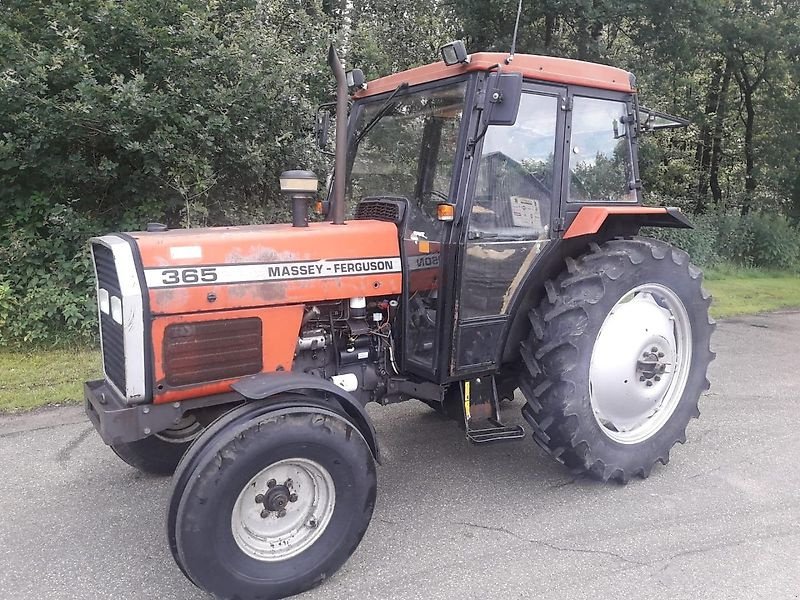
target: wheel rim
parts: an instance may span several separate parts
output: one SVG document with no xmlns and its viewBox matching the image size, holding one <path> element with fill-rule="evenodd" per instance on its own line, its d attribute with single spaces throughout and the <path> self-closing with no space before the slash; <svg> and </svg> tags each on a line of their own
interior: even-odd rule
<svg viewBox="0 0 800 600">
<path fill-rule="evenodd" d="M 169 443 L 182 444 L 192 441 L 203 431 L 204 427 L 193 415 L 186 415 L 181 418 L 175 426 L 154 434 L 156 438 Z"/>
<path fill-rule="evenodd" d="M 293 458 L 277 462 L 264 469 L 251 479 L 240 493 L 233 508 L 231 524 L 234 540 L 244 553 L 257 560 L 270 562 L 286 560 L 298 555 L 315 543 L 324 532 L 333 514 L 335 503 L 335 488 L 333 480 L 328 471 L 317 462 L 301 458 Z"/>
<path fill-rule="evenodd" d="M 632 289 L 619 300 L 606 317 L 594 345 L 589 370 L 591 404 L 595 418 L 604 434 L 615 441 L 626 444 L 640 443 L 654 435 L 665 425 L 679 404 L 687 383 L 692 352 L 692 334 L 688 313 L 683 303 L 674 291 L 660 284 L 645 284 Z"/>
</svg>

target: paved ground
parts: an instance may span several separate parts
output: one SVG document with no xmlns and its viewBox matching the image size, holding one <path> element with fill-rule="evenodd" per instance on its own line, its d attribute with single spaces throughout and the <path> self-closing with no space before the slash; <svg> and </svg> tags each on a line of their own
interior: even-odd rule
<svg viewBox="0 0 800 600">
<path fill-rule="evenodd" d="M 509 598 L 598 599 L 624 598 L 775 599 L 800 598 L 800 374 L 796 361 L 800 344 L 800 313 L 750 317 L 720 323 L 714 345 L 719 355 L 711 370 L 712 391 L 701 400 L 702 418 L 690 426 L 688 444 L 675 450 L 669 467 L 655 469 L 650 479 L 623 487 L 573 479 L 529 441 L 483 448 L 468 445 L 454 425 L 437 417 L 418 402 L 373 411 L 386 458 L 379 472 L 379 500 L 373 522 L 356 554 L 336 576 L 303 599 Z M 64 409 L 0 421 L 0 599 L 198 599 L 206 597 L 184 580 L 166 549 L 163 521 L 170 480 L 145 477 L 119 462 L 101 442 L 78 409 Z"/>
</svg>

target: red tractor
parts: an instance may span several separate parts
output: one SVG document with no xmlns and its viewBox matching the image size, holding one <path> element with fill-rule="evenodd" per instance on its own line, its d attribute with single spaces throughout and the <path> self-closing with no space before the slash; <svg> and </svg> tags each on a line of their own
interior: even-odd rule
<svg viewBox="0 0 800 600">
<path fill-rule="evenodd" d="M 557 58 L 493 53 L 468 54 L 458 41 L 442 48 L 443 61 L 365 83 L 359 70 L 346 73 L 332 49 L 329 58 L 337 83 L 334 177 L 326 200 L 330 221 L 307 222 L 319 186 L 313 173 L 292 170 L 281 175 L 281 186 L 293 205 L 293 224 L 182 230 L 151 224 L 145 232 L 112 234 L 92 239 L 105 379 L 86 383 L 86 410 L 101 436 L 123 460 L 144 471 L 175 474 L 167 521 L 169 545 L 181 570 L 197 586 L 221 598 L 281 598 L 311 588 L 335 572 L 357 547 L 369 524 L 375 502 L 378 441 L 364 405 L 418 399 L 460 423 L 469 441 L 483 443 L 523 438 L 524 426 L 502 423 L 498 404 L 519 389 L 526 400 L 521 410 L 536 442 L 566 468 L 606 481 L 648 476 L 655 462 L 666 463 L 706 391 L 712 329 L 701 274 L 686 253 L 663 242 L 638 236 L 641 227 L 691 227 L 677 209 L 642 206 L 636 142 L 643 131 L 682 122 L 638 105 L 633 75 L 617 68 Z M 318 114 L 318 136 L 324 144 L 331 115 L 324 109 Z"/>
</svg>

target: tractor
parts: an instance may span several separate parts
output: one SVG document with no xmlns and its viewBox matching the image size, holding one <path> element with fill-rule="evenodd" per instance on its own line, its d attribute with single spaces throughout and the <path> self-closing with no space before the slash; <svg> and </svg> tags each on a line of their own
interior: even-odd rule
<svg viewBox="0 0 800 600">
<path fill-rule="evenodd" d="M 687 122 L 638 105 L 634 75 L 618 68 L 559 58 L 509 53 L 468 53 L 461 42 L 442 47 L 442 61 L 367 82 L 361 70 L 347 71 L 332 47 L 327 57 L 336 81 L 336 100 L 316 113 L 317 141 L 333 155 L 333 173 L 322 195 L 316 175 L 303 169 L 283 172 L 279 183 L 292 212 L 292 224 L 173 230 L 153 222 L 143 231 L 92 238 L 104 379 L 85 384 L 85 409 L 101 437 L 122 460 L 145 472 L 174 475 L 166 521 L 168 542 L 178 566 L 189 580 L 217 598 L 258 599 L 287 597 L 316 586 L 342 566 L 365 535 L 375 504 L 379 443 L 365 405 L 418 400 L 456 421 L 467 439 L 478 445 L 519 440 L 527 435 L 571 472 L 623 483 L 648 476 L 656 462 L 664 464 L 698 410 L 698 397 L 706 389 L 713 323 L 701 273 L 682 249 L 639 235 L 641 227 L 692 227 L 677 208 L 643 206 L 637 159 L 638 140 L 643 133 Z M 520 391 L 522 419 L 504 422 L 499 405 Z"/>
</svg>

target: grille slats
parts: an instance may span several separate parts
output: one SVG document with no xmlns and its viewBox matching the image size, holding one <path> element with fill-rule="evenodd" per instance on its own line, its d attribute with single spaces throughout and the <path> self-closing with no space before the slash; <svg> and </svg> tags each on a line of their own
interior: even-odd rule
<svg viewBox="0 0 800 600">
<path fill-rule="evenodd" d="M 232 378 L 258 373 L 263 369 L 262 344 L 262 324 L 260 318 L 251 318 L 229 319 L 168 325 L 164 333 L 164 369 L 167 385 L 174 387 L 202 383 Z"/>
<path fill-rule="evenodd" d="M 402 219 L 404 205 L 401 201 L 389 199 L 364 199 L 357 205 L 354 216 L 358 220 L 366 220 L 370 219 L 393 222 L 399 224 Z"/>
<path fill-rule="evenodd" d="M 105 373 L 109 380 L 124 394 L 126 393 L 126 379 L 124 345 L 124 331 L 122 326 L 114 321 L 110 315 L 100 312 L 100 326 L 103 351 L 103 362 Z M 104 245 L 95 243 L 92 248 L 98 283 L 99 288 L 107 290 L 110 296 L 122 298 L 119 281 L 112 250 Z"/>
</svg>

